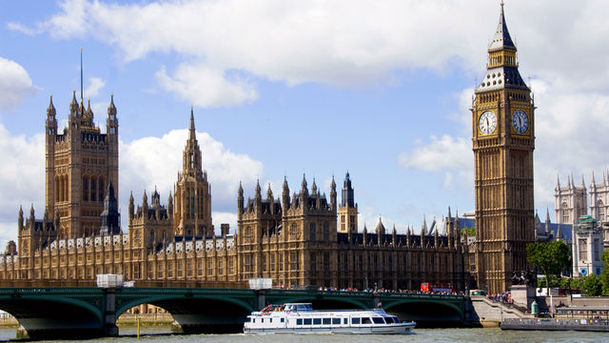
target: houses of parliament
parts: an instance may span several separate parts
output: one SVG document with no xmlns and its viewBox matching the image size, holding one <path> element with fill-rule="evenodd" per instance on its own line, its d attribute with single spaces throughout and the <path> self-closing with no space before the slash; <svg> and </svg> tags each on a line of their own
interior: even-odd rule
<svg viewBox="0 0 609 343">
<path fill-rule="evenodd" d="M 473 117 L 476 199 L 476 241 L 471 245 L 460 234 L 459 218 L 448 215 L 443 228 L 422 229 L 419 235 L 408 229 L 405 234 L 398 234 L 395 227 L 388 231 L 380 220 L 373 230 L 358 230 L 358 208 L 350 175 L 344 177 L 340 198 L 333 178 L 328 197 L 313 181 L 310 186 L 305 176 L 295 187 L 284 180 L 281 190 L 263 189 L 258 183 L 248 196 L 240 184 L 237 196 L 238 229 L 231 235 L 228 224 L 222 224 L 218 236 L 212 224 L 212 196 L 202 152 L 198 144 L 192 109 L 182 165 L 172 193 L 163 201 L 156 190 L 149 195 L 144 190 L 139 203 L 130 195 L 127 212 L 129 229 L 123 232 L 118 207 L 118 116 L 113 97 L 108 105 L 105 133 L 94 125 L 92 109 L 73 95 L 66 128 L 58 132 L 56 113 L 52 98 L 47 109 L 45 132 L 45 212 L 38 220 L 32 206 L 26 219 L 20 207 L 17 221 L 18 241 L 9 243 L 0 261 L 0 280 L 91 280 L 104 273 L 123 274 L 126 280 L 180 281 L 243 286 L 252 278 L 272 278 L 274 286 L 305 287 L 418 289 L 422 281 L 450 284 L 456 289 L 480 287 L 496 292 L 506 290 L 513 271 L 524 269 L 524 244 L 532 240 L 533 226 L 532 190 L 533 110 L 530 92 L 518 73 L 515 47 L 507 31 L 502 5 L 499 27 L 490 48 L 486 79 L 477 90 L 472 112 Z"/>
</svg>

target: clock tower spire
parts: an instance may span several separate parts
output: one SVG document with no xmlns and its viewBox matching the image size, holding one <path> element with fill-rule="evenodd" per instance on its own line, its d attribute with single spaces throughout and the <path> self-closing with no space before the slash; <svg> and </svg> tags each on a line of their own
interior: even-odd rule
<svg viewBox="0 0 609 343">
<path fill-rule="evenodd" d="M 474 278 L 478 283 L 478 288 L 485 288 L 492 293 L 501 293 L 509 288 L 513 273 L 527 270 L 526 244 L 534 239 L 533 153 L 534 147 L 534 107 L 530 90 L 521 77 L 518 69 L 517 50 L 508 30 L 502 2 L 498 25 L 493 39 L 488 48 L 488 61 L 486 75 L 476 90 L 472 106 L 473 147 L 475 164 L 476 268 Z"/>
</svg>

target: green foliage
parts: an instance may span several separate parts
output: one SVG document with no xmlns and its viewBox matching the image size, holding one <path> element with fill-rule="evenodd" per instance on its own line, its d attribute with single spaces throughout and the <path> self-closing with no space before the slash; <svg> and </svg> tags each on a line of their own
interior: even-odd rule
<svg viewBox="0 0 609 343">
<path fill-rule="evenodd" d="M 571 289 L 571 280 L 573 279 L 569 278 L 565 277 L 566 278 L 561 278 L 559 282 L 559 287 L 565 289 Z"/>
<path fill-rule="evenodd" d="M 601 258 L 604 263 L 604 268 L 605 270 L 609 269 L 609 249 L 604 249 L 602 253 Z"/>
<path fill-rule="evenodd" d="M 537 280 L 537 286 L 538 288 L 545 287 L 549 284 L 549 287 L 561 287 L 560 283 L 564 278 L 561 279 L 554 275 L 550 275 L 546 281 L 546 277 L 543 277 Z"/>
<path fill-rule="evenodd" d="M 468 237 L 475 237 L 476 235 L 476 229 L 473 227 L 468 227 L 460 230 L 460 234 L 461 236 L 465 236 L 466 233 Z"/>
<path fill-rule="evenodd" d="M 546 286 L 549 292 L 550 280 L 553 276 L 557 278 L 559 277 L 562 270 L 570 266 L 570 252 L 568 246 L 563 241 L 554 241 L 550 242 L 529 243 L 526 247 L 527 259 L 528 263 L 546 276 Z"/>
<path fill-rule="evenodd" d="M 575 289 L 583 290 L 584 278 L 580 277 L 581 278 L 574 278 L 570 279 L 570 287 L 568 288 Z"/>
<path fill-rule="evenodd" d="M 568 246 L 563 241 L 554 241 L 550 242 L 530 243 L 526 246 L 527 255 L 527 260 L 530 265 L 540 270 L 545 275 L 554 275 L 558 276 L 563 269 L 569 267 L 570 263 L 570 254 Z"/>
<path fill-rule="evenodd" d="M 601 281 L 599 277 L 593 274 L 589 275 L 584 278 L 585 279 L 583 283 L 583 293 L 588 296 L 597 296 L 601 295 L 602 291 L 602 286 Z"/>
<path fill-rule="evenodd" d="M 608 271 L 607 266 L 605 263 L 605 269 L 601 272 L 600 279 L 602 286 L 602 295 L 609 295 L 609 269 Z M 604 256 L 604 254 L 606 250 L 603 253 Z"/>
</svg>

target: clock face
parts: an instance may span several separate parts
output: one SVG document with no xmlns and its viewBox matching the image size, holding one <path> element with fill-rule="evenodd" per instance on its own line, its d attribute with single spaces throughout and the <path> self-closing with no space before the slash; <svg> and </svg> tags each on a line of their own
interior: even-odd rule
<svg viewBox="0 0 609 343">
<path fill-rule="evenodd" d="M 485 135 L 491 134 L 495 131 L 497 124 L 497 119 L 495 115 L 492 111 L 487 111 L 483 113 L 482 114 L 479 119 L 479 131 Z"/>
<path fill-rule="evenodd" d="M 513 114 L 513 120 L 512 118 L 513 126 L 514 130 L 519 134 L 524 134 L 528 129 L 528 124 L 529 124 L 527 115 L 524 111 L 520 110 L 516 110 Z"/>
</svg>

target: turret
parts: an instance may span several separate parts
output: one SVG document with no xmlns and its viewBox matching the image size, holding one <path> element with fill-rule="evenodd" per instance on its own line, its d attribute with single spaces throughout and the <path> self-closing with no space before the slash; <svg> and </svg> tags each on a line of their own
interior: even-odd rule
<svg viewBox="0 0 609 343">
<path fill-rule="evenodd" d="M 261 188 L 259 182 L 259 180 L 257 180 L 257 183 L 256 188 L 254 202 L 256 212 L 257 211 L 262 208 L 261 207 L 262 198 L 261 195 Z"/>
<path fill-rule="evenodd" d="M 22 206 L 20 206 L 18 216 L 18 227 L 20 231 L 23 230 L 24 226 L 24 216 Z"/>
<path fill-rule="evenodd" d="M 284 210 L 287 211 L 288 208 L 289 210 L 290 201 L 290 197 L 289 193 L 290 191 L 288 185 L 287 179 L 284 175 L 284 179 L 282 191 L 282 205 Z"/>
<path fill-rule="evenodd" d="M 111 100 L 107 110 L 107 119 L 106 123 L 107 129 L 107 133 L 111 136 L 118 136 L 118 128 L 117 109 L 113 101 L 113 94 L 111 94 Z"/>
<path fill-rule="evenodd" d="M 301 199 L 304 206 L 304 202 L 308 197 L 308 191 L 306 178 L 304 173 L 301 185 Z"/>
<path fill-rule="evenodd" d="M 168 203 L 167 207 L 168 217 L 171 218 L 173 217 L 173 197 L 171 191 L 169 193 L 168 199 Z M 193 236 L 194 238 L 194 235 Z"/>
<path fill-rule="evenodd" d="M 76 123 L 80 124 L 80 111 L 78 103 L 75 94 L 75 90 L 73 90 L 73 98 L 70 104 L 69 111 L 70 111 L 69 118 L 69 122 L 71 127 L 75 125 L 71 125 Z"/>
<path fill-rule="evenodd" d="M 240 214 L 243 212 L 244 208 L 244 197 L 242 184 L 240 181 L 238 192 L 238 213 Z"/>
<path fill-rule="evenodd" d="M 148 198 L 146 192 L 146 190 L 145 189 L 143 194 L 142 201 L 142 208 L 145 215 L 148 208 Z"/>
<path fill-rule="evenodd" d="M 128 212 L 128 219 L 131 221 L 133 219 L 134 215 L 134 201 L 133 194 L 131 191 L 129 199 Z"/>
<path fill-rule="evenodd" d="M 313 195 L 317 194 L 318 190 L 315 180 L 315 178 L 313 178 L 312 189 L 311 187 L 311 192 Z"/>
<path fill-rule="evenodd" d="M 334 176 L 332 176 L 331 189 L 330 196 L 331 208 L 332 210 L 336 210 L 337 203 L 337 199 L 336 184 L 334 178 Z"/>
<path fill-rule="evenodd" d="M 35 222 L 35 214 L 33 206 L 33 203 L 31 206 L 29 219 L 29 223 L 32 227 Z"/>
</svg>

